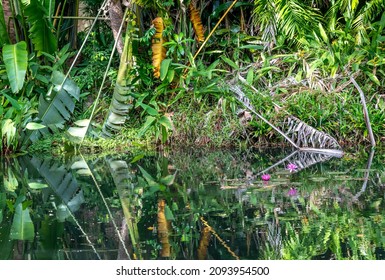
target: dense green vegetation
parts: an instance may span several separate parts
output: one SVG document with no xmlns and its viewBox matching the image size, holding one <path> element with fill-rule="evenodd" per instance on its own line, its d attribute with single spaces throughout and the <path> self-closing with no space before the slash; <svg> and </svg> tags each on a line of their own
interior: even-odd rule
<svg viewBox="0 0 385 280">
<path fill-rule="evenodd" d="M 85 148 L 89 151 L 104 149 L 127 149 L 133 146 L 146 147 L 175 146 L 242 147 L 252 145 L 281 144 L 283 140 L 269 125 L 254 116 L 250 121 L 249 112 L 238 112 L 242 107 L 229 89 L 229 84 L 245 81 L 243 89 L 257 112 L 278 126 L 285 116 L 292 115 L 319 130 L 335 137 L 342 146 L 369 145 L 369 130 L 364 117 L 362 100 L 352 78 L 360 85 L 366 97 L 366 104 L 375 140 L 379 143 L 385 138 L 385 104 L 384 100 L 385 52 L 385 4 L 383 0 L 359 1 L 344 0 L 322 1 L 277 0 L 261 1 L 165 1 L 134 1 L 127 7 L 120 1 L 111 1 L 110 6 L 115 14 L 108 20 L 97 20 L 90 26 L 67 17 L 78 16 L 80 2 L 90 17 L 100 16 L 106 8 L 106 0 L 12 0 L 0 2 L 0 92 L 1 154 L 24 152 L 32 148 L 58 146 L 61 152 Z M 40 139 L 56 139 L 48 144 L 41 144 Z M 122 37 L 118 36 L 122 19 Z"/>
</svg>

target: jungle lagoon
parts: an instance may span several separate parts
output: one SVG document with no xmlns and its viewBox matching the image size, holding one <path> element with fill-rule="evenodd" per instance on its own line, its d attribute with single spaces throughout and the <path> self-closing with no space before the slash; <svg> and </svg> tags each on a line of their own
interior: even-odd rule
<svg viewBox="0 0 385 280">
<path fill-rule="evenodd" d="M 385 259 L 384 248 L 385 243 L 384 194 L 385 186 L 384 151 L 372 150 L 335 157 L 326 154 L 306 152 L 281 148 L 262 149 L 206 151 L 200 149 L 174 152 L 128 153 L 99 157 L 74 156 L 63 158 L 41 158 L 29 155 L 2 158 L 0 174 L 4 183 L 0 188 L 0 259 L 69 260 L 117 260 L 121 259 L 154 260 L 164 259 L 185 260 L 321 260 L 325 259 L 348 260 Z"/>
<path fill-rule="evenodd" d="M 273 260 L 290 267 L 279 272 L 277 266 L 266 265 L 274 279 L 288 279 L 290 273 L 298 280 L 316 276 L 333 279 L 337 276 L 330 268 L 337 265 L 342 277 L 374 278 L 385 273 L 383 262 L 361 261 L 360 265 L 378 265 L 373 268 L 357 266 L 352 260 L 385 260 L 385 0 L 335 0 L 331 1 L 289 0 L 142 1 L 110 0 L 0 0 L 0 255 L 2 276 L 31 278 L 33 267 L 37 279 L 44 280 L 59 276 L 76 279 L 91 278 L 111 279 L 103 265 L 109 263 L 115 267 L 110 271 L 117 277 L 117 269 L 154 260 L 178 264 L 177 260 L 210 260 L 197 266 L 211 265 L 215 276 L 228 277 L 241 276 L 239 267 L 245 264 L 242 274 L 255 277 L 263 260 Z M 227 260 L 243 260 L 236 264 L 238 272 L 226 268 Z M 61 260 L 85 260 L 96 263 L 86 269 L 82 262 Z M 80 275 L 76 269 L 64 267 L 81 262 Z M 327 270 L 319 264 L 329 259 Z M 304 265 L 300 260 L 317 260 Z M 58 260 L 47 265 L 43 260 Z M 285 260 L 297 260 L 297 266 Z"/>
</svg>

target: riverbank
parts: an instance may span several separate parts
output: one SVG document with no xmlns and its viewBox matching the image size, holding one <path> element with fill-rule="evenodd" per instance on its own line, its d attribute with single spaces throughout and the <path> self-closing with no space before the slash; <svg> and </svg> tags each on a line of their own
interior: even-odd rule
<svg viewBox="0 0 385 280">
<path fill-rule="evenodd" d="M 123 153 L 128 150 L 143 150 L 151 151 L 169 149 L 173 150 L 201 148 L 214 149 L 244 149 L 252 147 L 283 147 L 289 144 L 267 124 L 230 98 L 226 100 L 222 98 L 217 100 L 210 98 L 205 98 L 198 101 L 185 98 L 174 104 L 169 109 L 168 113 L 173 124 L 173 128 L 166 142 L 162 143 L 157 137 L 155 129 L 149 130 L 139 138 L 138 133 L 141 128 L 136 121 L 128 121 L 125 127 L 116 135 L 109 139 L 87 137 L 80 145 L 71 143 L 65 133 L 46 137 L 33 144 L 29 147 L 28 152 L 34 154 L 63 154 L 81 151 L 86 154 L 108 154 Z M 294 116 L 323 133 L 329 134 L 340 144 L 343 150 L 352 152 L 370 147 L 370 143 L 359 96 L 347 90 L 338 94 L 315 91 L 297 91 L 291 90 L 291 93 L 277 94 L 271 97 L 264 97 L 252 95 L 250 99 L 257 112 L 276 126 L 280 126 L 289 116 Z M 373 132 L 376 138 L 377 146 L 381 147 L 385 138 L 385 103 L 383 98 L 373 95 L 367 104 Z"/>
</svg>

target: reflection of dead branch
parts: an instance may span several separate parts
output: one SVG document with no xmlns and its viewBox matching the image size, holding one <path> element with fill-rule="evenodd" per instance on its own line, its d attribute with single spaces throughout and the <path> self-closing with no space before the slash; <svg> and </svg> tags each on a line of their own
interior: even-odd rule
<svg viewBox="0 0 385 280">
<path fill-rule="evenodd" d="M 369 175 L 371 166 L 374 156 L 375 150 L 373 149 L 370 154 L 368 160 L 366 168 L 368 170 L 365 173 L 364 178 L 364 182 L 362 187 L 360 191 L 354 196 L 354 200 L 357 201 L 360 196 L 365 192 L 369 178 Z"/>
<path fill-rule="evenodd" d="M 165 202 L 162 198 L 158 203 L 158 213 L 157 217 L 158 229 L 158 237 L 162 247 L 160 254 L 163 257 L 170 257 L 171 246 L 170 245 L 169 241 L 170 225 L 171 227 L 170 222 L 166 220 L 165 211 Z"/>
<path fill-rule="evenodd" d="M 201 233 L 201 237 L 199 243 L 199 245 L 197 251 L 197 255 L 199 260 L 203 260 L 207 259 L 207 253 L 209 242 L 210 242 L 211 234 L 210 228 L 206 226 L 204 226 Z"/>
<path fill-rule="evenodd" d="M 204 226 L 208 228 L 212 234 L 213 234 L 223 247 L 225 247 L 228 252 L 237 260 L 239 260 L 239 256 L 236 255 L 226 243 L 216 232 L 208 223 L 203 217 L 200 217 L 200 219 Z"/>
</svg>

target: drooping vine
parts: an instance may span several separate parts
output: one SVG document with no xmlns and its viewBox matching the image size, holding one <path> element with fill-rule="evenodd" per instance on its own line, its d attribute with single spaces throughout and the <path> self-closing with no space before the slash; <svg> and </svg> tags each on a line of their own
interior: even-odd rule
<svg viewBox="0 0 385 280">
<path fill-rule="evenodd" d="M 204 31 L 203 25 L 201 19 L 199 12 L 195 6 L 193 2 L 192 1 L 189 5 L 189 9 L 190 19 L 192 23 L 196 38 L 196 40 L 200 43 L 204 41 L 205 40 Z"/>
<path fill-rule="evenodd" d="M 159 79 L 160 75 L 160 66 L 163 59 L 165 59 L 166 55 L 166 50 L 164 46 L 163 47 L 164 40 L 163 36 L 164 24 L 163 19 L 160 17 L 156 17 L 152 22 L 156 31 L 152 39 L 152 64 L 154 68 L 154 77 Z"/>
</svg>

